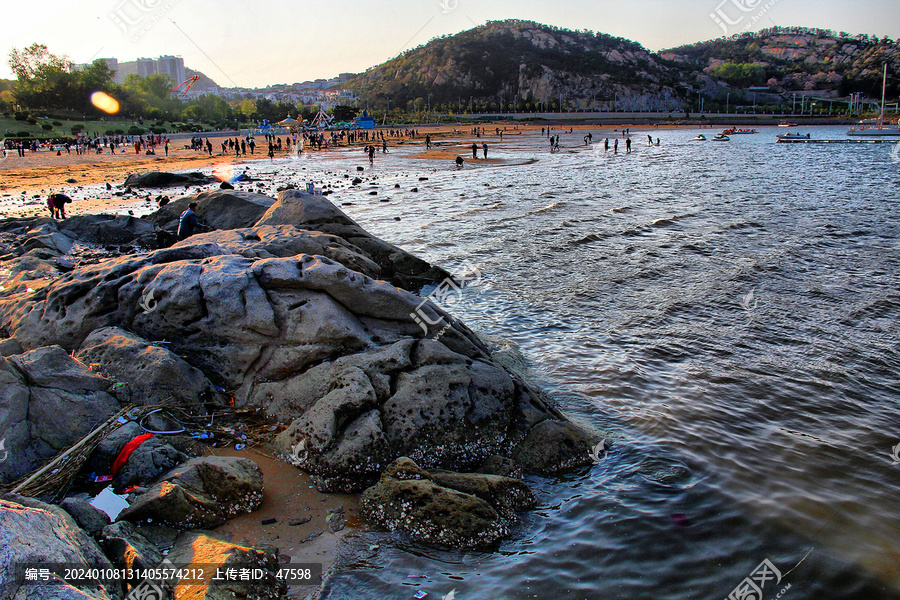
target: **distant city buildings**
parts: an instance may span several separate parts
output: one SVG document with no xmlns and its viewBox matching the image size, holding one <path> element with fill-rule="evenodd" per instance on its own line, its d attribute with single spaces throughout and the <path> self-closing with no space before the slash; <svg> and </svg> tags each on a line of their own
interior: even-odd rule
<svg viewBox="0 0 900 600">
<path fill-rule="evenodd" d="M 302 83 L 274 85 L 256 89 L 239 87 L 229 88 L 194 84 L 184 97 L 196 98 L 204 94 L 214 94 L 228 100 L 265 98 L 273 102 L 286 102 L 294 104 L 315 105 L 327 109 L 340 104 L 353 105 L 358 99 L 352 91 L 341 86 L 356 74 L 350 73 L 342 73 L 336 77 L 329 79 L 319 79 Z M 120 62 L 115 58 L 107 58 L 95 59 L 105 63 L 114 74 L 114 81 L 121 85 L 130 74 L 145 77 L 156 74 L 168 74 L 177 85 L 187 80 L 190 76 L 186 74 L 183 58 L 176 56 L 161 56 L 155 59 L 145 58 Z M 70 68 L 74 71 L 86 68 L 90 64 L 72 64 Z"/>
</svg>

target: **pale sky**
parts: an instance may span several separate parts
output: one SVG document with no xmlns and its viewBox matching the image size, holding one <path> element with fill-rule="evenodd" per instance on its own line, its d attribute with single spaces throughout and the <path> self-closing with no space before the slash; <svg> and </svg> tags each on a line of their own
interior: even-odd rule
<svg viewBox="0 0 900 600">
<path fill-rule="evenodd" d="M 589 29 L 633 40 L 653 51 L 712 38 L 746 29 L 756 30 L 774 25 L 815 27 L 900 38 L 900 2 L 893 0 L 305 0 L 43 0 L 37 4 L 16 0 L 3 0 L 4 27 L 0 38 L 4 59 L 0 65 L 0 78 L 14 78 L 7 61 L 9 50 L 39 42 L 47 45 L 52 53 L 68 55 L 73 62 L 85 63 L 97 58 L 115 57 L 121 61 L 164 55 L 181 55 L 187 67 L 204 72 L 221 85 L 254 87 L 332 77 L 342 72 L 360 72 L 441 35 L 456 33 L 491 20 L 524 19 L 570 29 Z M 735 25 L 718 25 L 711 16 L 713 12 L 730 21 Z"/>
</svg>

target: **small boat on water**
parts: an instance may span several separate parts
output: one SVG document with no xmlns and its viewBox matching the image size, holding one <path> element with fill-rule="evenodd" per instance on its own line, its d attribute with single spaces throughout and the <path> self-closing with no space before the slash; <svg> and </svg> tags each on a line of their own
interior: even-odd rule
<svg viewBox="0 0 900 600">
<path fill-rule="evenodd" d="M 778 124 L 778 127 L 798 127 L 799 125 L 798 123 L 792 122 L 782 122 Z"/>
<path fill-rule="evenodd" d="M 778 134 L 777 137 L 779 139 L 785 139 L 789 140 L 794 139 L 811 139 L 810 134 L 792 133 L 785 134 Z"/>
<path fill-rule="evenodd" d="M 722 134 L 717 134 L 713 139 L 713 141 L 730 141 L 730 137 L 726 135 Z"/>
<path fill-rule="evenodd" d="M 755 129 L 739 129 L 732 127 L 733 128 L 723 130 L 721 133 L 723 135 L 740 135 L 753 134 L 760 133 Z"/>
<path fill-rule="evenodd" d="M 873 123 L 869 121 L 861 121 L 859 127 L 853 127 L 848 130 L 847 135 L 852 136 L 868 137 L 881 136 L 900 136 L 900 120 L 896 123 L 885 123 L 884 118 L 885 96 L 886 90 L 887 68 L 887 62 L 884 67 L 884 71 L 882 95 L 881 108 L 879 118 Z"/>
<path fill-rule="evenodd" d="M 707 141 L 707 139 L 705 135 L 701 134 L 697 136 L 693 138 L 692 137 L 692 141 Z"/>
</svg>

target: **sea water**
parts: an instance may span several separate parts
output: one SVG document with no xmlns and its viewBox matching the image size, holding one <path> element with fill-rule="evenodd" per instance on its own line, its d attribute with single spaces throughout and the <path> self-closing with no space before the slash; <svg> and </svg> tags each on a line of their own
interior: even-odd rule
<svg viewBox="0 0 900 600">
<path fill-rule="evenodd" d="M 453 311 L 478 332 L 517 347 L 530 365 L 530 378 L 550 391 L 566 414 L 601 433 L 610 448 L 599 463 L 555 478 L 529 478 L 540 505 L 494 553 L 441 550 L 393 534 L 363 533 L 349 540 L 345 561 L 325 585 L 324 598 L 410 598 L 421 589 L 436 598 L 515 599 L 724 599 L 749 578 L 767 598 L 900 598 L 900 456 L 900 342 L 900 168 L 893 145 L 776 145 L 777 128 L 763 128 L 759 134 L 733 136 L 730 142 L 693 142 L 698 131 L 633 130 L 633 153 L 603 153 L 602 140 L 608 132 L 594 131 L 594 146 L 582 146 L 583 130 L 561 135 L 562 151 L 551 155 L 541 134 L 505 135 L 502 149 L 489 137 L 491 163 L 470 160 L 460 171 L 450 163 L 424 163 L 420 172 L 393 172 L 390 157 L 378 155 L 373 171 L 381 178 L 330 197 L 369 231 L 451 271 L 475 266 L 483 273 L 480 285 L 467 287 Z M 845 138 L 843 128 L 800 128 L 814 138 Z M 649 146 L 646 134 L 661 138 L 660 146 Z"/>
</svg>

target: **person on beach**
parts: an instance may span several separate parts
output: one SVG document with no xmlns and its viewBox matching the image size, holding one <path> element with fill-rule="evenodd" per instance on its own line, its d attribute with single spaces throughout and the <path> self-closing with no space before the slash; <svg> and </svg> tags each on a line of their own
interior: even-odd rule
<svg viewBox="0 0 900 600">
<path fill-rule="evenodd" d="M 382 138 L 382 153 L 387 153 L 387 143 L 386 139 Z"/>
<path fill-rule="evenodd" d="M 608 136 L 605 140 L 604 145 L 604 149 L 605 153 L 608 153 L 609 149 L 609 141 Z"/>
<path fill-rule="evenodd" d="M 482 148 L 484 159 L 487 159 L 488 147 L 485 141 L 482 144 Z"/>
<path fill-rule="evenodd" d="M 169 152 L 169 142 L 167 138 L 165 141 L 164 147 L 165 149 L 165 155 L 167 159 Z"/>
<path fill-rule="evenodd" d="M 455 160 L 457 168 L 462 168 L 464 163 L 464 159 L 460 156 L 457 156 Z"/>
<path fill-rule="evenodd" d="M 431 138 L 430 134 L 426 134 L 425 140 L 426 144 L 426 149 L 430 149 L 431 147 Z"/>
<path fill-rule="evenodd" d="M 195 202 L 190 202 L 187 210 L 186 210 L 180 215 L 178 228 L 177 231 L 177 236 L 179 240 L 183 240 L 193 235 L 196 229 L 208 229 L 199 223 L 195 210 L 198 204 Z"/>
<path fill-rule="evenodd" d="M 631 152 L 631 140 L 630 138 L 626 138 L 626 154 L 632 153 Z"/>
<path fill-rule="evenodd" d="M 254 153 L 255 148 L 256 144 L 254 139 L 250 137 L 249 146 L 250 150 L 250 154 L 253 155 Z"/>
<path fill-rule="evenodd" d="M 270 158 L 270 162 L 274 160 L 275 150 L 275 145 L 270 141 L 268 145 L 268 157 Z"/>
<path fill-rule="evenodd" d="M 206 141 L 206 145 L 208 153 L 208 154 L 211 158 L 213 148 L 212 143 L 211 143 L 208 138 Z"/>
<path fill-rule="evenodd" d="M 65 204 L 73 202 L 71 198 L 64 194 L 58 193 L 53 193 L 49 195 L 47 203 L 52 218 L 59 219 L 66 219 L 65 210 Z"/>
<path fill-rule="evenodd" d="M 476 142 L 473 142 L 472 147 L 471 145 L 472 153 L 472 157 L 473 159 L 477 159 L 477 154 L 478 146 Z"/>
<path fill-rule="evenodd" d="M 370 145 L 369 147 L 368 145 L 368 156 L 370 164 L 371 165 L 375 164 L 374 163 L 374 159 L 375 153 L 376 150 L 374 145 Z"/>
<path fill-rule="evenodd" d="M 649 145 L 652 146 L 653 144 L 653 140 L 652 136 L 648 134 Z"/>
</svg>

